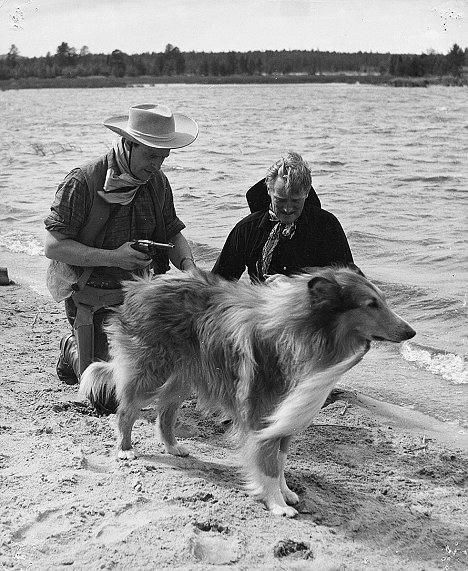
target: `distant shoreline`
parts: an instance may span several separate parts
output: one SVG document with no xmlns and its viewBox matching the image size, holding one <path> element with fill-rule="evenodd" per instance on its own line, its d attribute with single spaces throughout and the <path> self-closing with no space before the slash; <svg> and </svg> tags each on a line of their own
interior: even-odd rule
<svg viewBox="0 0 468 571">
<path fill-rule="evenodd" d="M 267 75 L 197 76 L 193 75 L 163 76 L 119 77 L 107 76 L 38 78 L 34 77 L 4 80 L 0 80 L 0 90 L 34 89 L 49 88 L 76 88 L 147 87 L 160 84 L 208 84 L 212 85 L 231 84 L 271 84 L 338 83 L 380 85 L 392 85 L 398 87 L 427 87 L 431 85 L 460 86 L 468 86 L 468 79 L 458 80 L 451 76 L 414 78 L 410 77 L 399 77 L 375 75 L 322 74 L 324 75 Z"/>
</svg>

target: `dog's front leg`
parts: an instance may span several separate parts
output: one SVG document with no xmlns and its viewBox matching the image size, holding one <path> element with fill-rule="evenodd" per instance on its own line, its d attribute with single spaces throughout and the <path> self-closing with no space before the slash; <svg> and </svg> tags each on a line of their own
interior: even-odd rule
<svg viewBox="0 0 468 571">
<path fill-rule="evenodd" d="M 287 504 L 292 505 L 296 505 L 299 501 L 299 497 L 288 486 L 285 479 L 284 470 L 287 457 L 288 449 L 293 436 L 289 436 L 281 438 L 279 451 L 278 456 L 279 475 L 280 481 L 280 489 L 283 496 Z"/>
<path fill-rule="evenodd" d="M 125 406 L 125 402 L 120 404 L 117 414 L 117 446 L 118 458 L 132 460 L 136 457 L 136 455 L 132 447 L 131 438 L 132 429 L 135 421 L 139 415 L 139 407 L 132 405 Z"/>
<path fill-rule="evenodd" d="M 256 453 L 258 472 L 260 479 L 259 483 L 263 489 L 262 498 L 268 510 L 274 514 L 289 517 L 295 517 L 298 512 L 293 508 L 286 504 L 282 488 L 284 477 L 283 471 L 284 467 L 285 453 L 281 454 L 279 449 L 282 439 L 275 439 L 261 442 L 257 444 L 258 447 Z M 294 495 L 297 503 L 298 497 L 286 487 L 287 490 Z M 285 443 L 286 449 L 289 442 Z"/>
</svg>

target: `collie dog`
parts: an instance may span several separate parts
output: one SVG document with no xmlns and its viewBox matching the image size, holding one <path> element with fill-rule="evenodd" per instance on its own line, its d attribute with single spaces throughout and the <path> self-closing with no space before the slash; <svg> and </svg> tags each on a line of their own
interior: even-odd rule
<svg viewBox="0 0 468 571">
<path fill-rule="evenodd" d="M 107 326 L 111 361 L 92 363 L 82 375 L 80 394 L 92 402 L 115 391 L 118 403 L 117 416 L 117 442 L 119 459 L 134 459 L 131 441 L 132 427 L 142 408 L 154 401 L 158 412 L 157 429 L 168 453 L 184 457 L 189 453 L 174 437 L 177 408 L 195 391 L 200 408 L 221 412 L 231 419 L 233 430 L 243 444 L 241 457 L 248 490 L 275 514 L 292 517 L 298 513 L 292 506 L 298 502 L 298 496 L 285 484 L 284 469 L 288 447 L 293 434 L 309 426 L 341 375 L 360 361 L 369 348 L 372 339 L 399 342 L 412 338 L 416 332 L 389 308 L 381 291 L 363 276 L 350 269 L 314 268 L 294 277 L 277 279 L 268 284 L 251 285 L 245 282 L 230 282 L 210 273 L 199 271 L 189 274 L 159 276 L 153 280 L 143 279 L 124 283 L 125 299 Z"/>
</svg>

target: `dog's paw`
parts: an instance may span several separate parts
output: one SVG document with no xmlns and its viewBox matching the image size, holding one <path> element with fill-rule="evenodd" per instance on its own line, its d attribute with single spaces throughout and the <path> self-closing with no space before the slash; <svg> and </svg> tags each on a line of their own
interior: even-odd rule
<svg viewBox="0 0 468 571">
<path fill-rule="evenodd" d="M 189 450 L 185 447 L 183 445 L 177 444 L 175 445 L 165 445 L 166 452 L 172 455 L 184 457 L 189 455 Z"/>
<path fill-rule="evenodd" d="M 288 505 L 295 505 L 299 503 L 299 499 L 298 495 L 288 488 L 286 488 L 281 490 L 283 496 L 285 501 Z"/>
<path fill-rule="evenodd" d="M 289 506 L 273 505 L 268 507 L 269 510 L 272 514 L 276 516 L 280 516 L 289 518 L 293 518 L 297 516 L 298 514 L 297 510 Z"/>
<path fill-rule="evenodd" d="M 133 460 L 136 458 L 136 454 L 134 450 L 131 448 L 127 450 L 119 450 L 118 453 L 118 459 L 121 460 Z"/>
</svg>

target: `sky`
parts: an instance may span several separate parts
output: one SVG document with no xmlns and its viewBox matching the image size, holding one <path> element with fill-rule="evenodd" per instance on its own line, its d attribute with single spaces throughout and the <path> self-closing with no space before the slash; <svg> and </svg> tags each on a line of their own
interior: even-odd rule
<svg viewBox="0 0 468 571">
<path fill-rule="evenodd" d="M 86 45 L 91 53 L 111 53 L 115 48 L 130 54 L 149 52 L 162 52 L 169 43 L 183 51 L 209 51 L 289 50 L 296 49 L 346 52 L 425 53 L 431 50 L 446 54 L 455 42 L 464 49 L 468 46 L 468 0 L 106 0 L 0 0 L 0 54 L 6 54 L 14 43 L 22 56 L 30 57 L 54 54 L 62 41 L 79 50 Z"/>
</svg>

